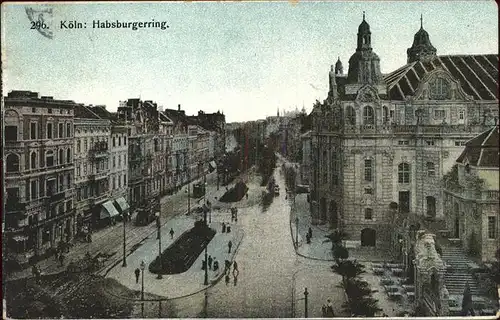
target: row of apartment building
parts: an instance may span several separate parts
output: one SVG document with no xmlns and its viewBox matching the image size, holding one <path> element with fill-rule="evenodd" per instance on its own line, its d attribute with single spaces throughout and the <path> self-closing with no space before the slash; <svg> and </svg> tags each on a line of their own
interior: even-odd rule
<svg viewBox="0 0 500 320">
<path fill-rule="evenodd" d="M 201 111 L 195 116 L 189 116 L 180 108 L 160 111 L 156 102 L 133 99 L 120 102 L 117 112 L 110 112 L 103 106 L 88 106 L 67 100 L 58 100 L 28 91 L 11 91 L 4 99 L 4 182 L 5 206 L 3 223 L 6 248 L 21 263 L 54 247 L 61 241 L 68 242 L 118 215 L 137 212 L 137 223 L 148 223 L 158 208 L 161 196 L 173 193 L 189 182 L 205 174 L 225 154 L 225 115 L 219 112 L 208 114 Z"/>
</svg>

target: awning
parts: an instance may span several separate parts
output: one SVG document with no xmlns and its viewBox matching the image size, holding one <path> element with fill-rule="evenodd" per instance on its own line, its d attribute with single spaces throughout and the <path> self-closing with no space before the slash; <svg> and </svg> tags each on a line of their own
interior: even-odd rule
<svg viewBox="0 0 500 320">
<path fill-rule="evenodd" d="M 104 203 L 103 202 L 100 214 L 100 219 L 109 218 L 119 215 L 118 211 L 116 209 L 113 205 L 111 201 L 108 201 Z"/>
<path fill-rule="evenodd" d="M 122 213 L 126 212 L 129 208 L 129 206 L 127 202 L 124 197 L 121 197 L 115 200 L 115 205 L 119 212 Z"/>
</svg>

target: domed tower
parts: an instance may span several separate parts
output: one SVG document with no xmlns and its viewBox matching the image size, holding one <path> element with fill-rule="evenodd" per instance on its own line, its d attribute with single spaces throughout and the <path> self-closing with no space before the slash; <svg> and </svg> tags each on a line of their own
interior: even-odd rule
<svg viewBox="0 0 500 320">
<path fill-rule="evenodd" d="M 423 28 L 423 18 L 421 14 L 421 26 L 415 35 L 412 47 L 407 49 L 407 62 L 410 63 L 416 61 L 425 59 L 429 59 L 435 57 L 437 52 L 436 48 L 432 45 L 430 40 L 429 35 Z"/>
<path fill-rule="evenodd" d="M 341 60 L 340 62 L 340 57 L 338 57 L 338 59 L 335 65 L 335 74 L 338 75 L 342 75 L 343 73 L 343 66 Z"/>
<path fill-rule="evenodd" d="M 369 24 L 365 21 L 365 14 L 363 11 L 363 20 L 358 28 L 357 41 L 357 46 L 356 51 L 349 60 L 349 67 L 347 81 L 348 84 L 383 84 L 383 78 L 380 69 L 380 59 L 377 54 L 373 52 L 371 45 L 371 33 Z"/>
</svg>

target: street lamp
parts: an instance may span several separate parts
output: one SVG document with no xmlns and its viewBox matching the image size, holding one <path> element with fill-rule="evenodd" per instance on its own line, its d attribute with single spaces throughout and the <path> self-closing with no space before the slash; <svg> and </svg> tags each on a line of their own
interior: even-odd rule
<svg viewBox="0 0 500 320">
<path fill-rule="evenodd" d="M 125 225 L 126 219 L 125 212 L 122 213 L 123 227 L 123 260 L 122 267 L 127 267 L 126 258 L 126 232 Z"/>
<path fill-rule="evenodd" d="M 144 277 L 145 263 L 143 260 L 140 265 L 140 267 L 142 274 L 142 278 L 141 295 L 141 317 L 144 318 Z"/>
<path fill-rule="evenodd" d="M 161 238 L 161 229 L 160 216 L 160 212 L 156 212 L 155 215 L 157 219 L 157 226 L 158 230 L 157 235 L 159 250 L 159 255 L 160 271 L 157 276 L 157 279 L 162 279 L 162 275 L 161 273 L 163 269 L 162 261 Z"/>
<path fill-rule="evenodd" d="M 204 285 L 208 285 L 208 256 L 207 250 L 208 246 L 208 242 L 205 248 L 205 268 L 204 281 Z"/>
<path fill-rule="evenodd" d="M 305 288 L 304 293 L 305 306 L 303 307 L 305 307 L 304 312 L 304 317 L 307 318 L 308 318 L 308 297 L 309 293 L 307 289 L 308 288 Z"/>
<path fill-rule="evenodd" d="M 298 248 L 298 230 L 299 220 L 298 215 L 295 219 L 296 227 L 296 234 L 295 243 L 297 250 Z"/>
</svg>

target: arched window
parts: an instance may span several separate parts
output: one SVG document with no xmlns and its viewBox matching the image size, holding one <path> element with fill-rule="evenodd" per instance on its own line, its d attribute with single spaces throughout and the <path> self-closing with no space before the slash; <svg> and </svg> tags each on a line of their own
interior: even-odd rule
<svg viewBox="0 0 500 320">
<path fill-rule="evenodd" d="M 363 110 L 363 118 L 364 122 L 362 122 L 366 125 L 374 125 L 375 123 L 374 109 L 370 106 L 365 106 Z"/>
<path fill-rule="evenodd" d="M 346 116 L 345 120 L 347 125 L 355 125 L 356 123 L 356 114 L 354 109 L 352 106 L 348 106 L 346 109 Z"/>
<path fill-rule="evenodd" d="M 19 164 L 20 166 L 19 156 L 16 154 L 9 154 L 6 159 L 6 166 L 7 172 L 19 172 Z"/>
<path fill-rule="evenodd" d="M 388 109 L 386 106 L 383 106 L 383 123 L 385 124 L 389 122 L 389 118 Z"/>
<path fill-rule="evenodd" d="M 32 152 L 30 156 L 31 169 L 36 169 L 37 164 L 36 163 L 36 156 L 37 156 L 36 152 Z"/>
<path fill-rule="evenodd" d="M 50 150 L 46 152 L 46 161 L 45 163 L 46 167 L 50 167 L 54 166 L 54 155 L 52 150 Z"/>
<path fill-rule="evenodd" d="M 434 177 L 435 175 L 435 164 L 432 162 L 427 162 L 426 165 L 427 171 L 427 175 L 430 177 Z"/>
<path fill-rule="evenodd" d="M 61 149 L 59 150 L 59 154 L 58 161 L 59 165 L 64 163 L 64 153 L 63 149 Z"/>
<path fill-rule="evenodd" d="M 398 165 L 398 179 L 399 183 L 410 183 L 410 165 L 407 163 L 402 163 Z"/>
</svg>

